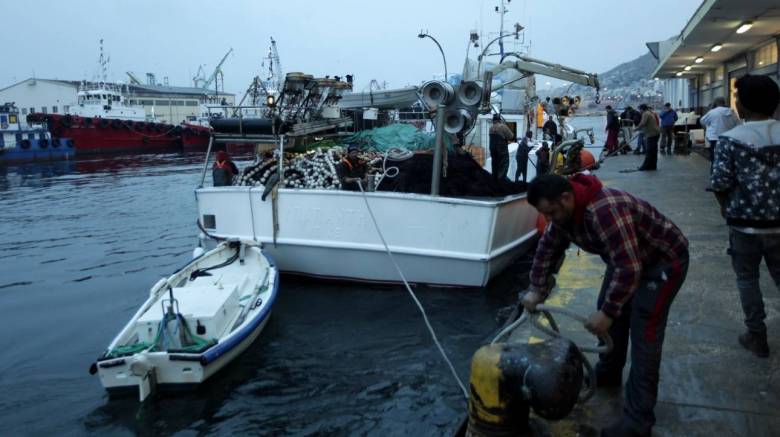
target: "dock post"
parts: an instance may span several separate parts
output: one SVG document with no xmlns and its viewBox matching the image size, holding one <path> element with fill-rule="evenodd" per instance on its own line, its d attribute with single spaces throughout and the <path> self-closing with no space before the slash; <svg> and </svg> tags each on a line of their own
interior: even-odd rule
<svg viewBox="0 0 780 437">
<path fill-rule="evenodd" d="M 431 195 L 435 196 L 439 196 L 443 154 L 445 153 L 443 144 L 444 124 L 445 105 L 439 104 L 437 109 L 436 120 L 436 130 L 435 145 L 433 159 L 433 163 L 431 187 Z"/>
</svg>

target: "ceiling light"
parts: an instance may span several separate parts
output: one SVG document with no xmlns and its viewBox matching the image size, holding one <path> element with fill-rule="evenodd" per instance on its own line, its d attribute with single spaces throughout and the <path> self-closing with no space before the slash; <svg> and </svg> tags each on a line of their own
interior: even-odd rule
<svg viewBox="0 0 780 437">
<path fill-rule="evenodd" d="M 678 77 L 683 75 L 683 72 L 678 72 L 677 71 L 676 76 L 678 76 Z"/>
<path fill-rule="evenodd" d="M 690 71 L 692 67 L 689 65 L 690 66 L 686 66 L 684 67 L 684 71 Z"/>
<path fill-rule="evenodd" d="M 694 62 L 698 64 L 703 62 L 704 60 L 704 58 L 703 57 L 700 57 L 696 58 Z"/>
<path fill-rule="evenodd" d="M 748 21 L 741 24 L 739 28 L 736 31 L 736 33 L 741 34 L 746 32 L 753 27 L 753 23 Z"/>
<path fill-rule="evenodd" d="M 717 52 L 723 48 L 722 44 L 715 44 L 711 49 L 712 52 Z"/>
</svg>

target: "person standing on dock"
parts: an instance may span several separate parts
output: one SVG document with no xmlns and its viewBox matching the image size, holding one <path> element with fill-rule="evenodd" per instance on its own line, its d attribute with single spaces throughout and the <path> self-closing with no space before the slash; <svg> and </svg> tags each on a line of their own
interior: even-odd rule
<svg viewBox="0 0 780 437">
<path fill-rule="evenodd" d="M 489 146 L 491 158 L 491 167 L 493 178 L 498 181 L 507 179 L 507 174 L 509 166 L 509 160 L 508 143 L 516 141 L 515 135 L 509 127 L 501 121 L 501 114 L 493 114 L 493 123 L 489 131 Z"/>
<path fill-rule="evenodd" d="M 687 239 L 676 225 L 647 202 L 624 191 L 605 187 L 595 176 L 577 174 L 568 179 L 557 175 L 538 176 L 528 186 L 527 199 L 549 222 L 538 244 L 530 273 L 531 290 L 525 294 L 521 304 L 531 312 L 548 297 L 554 282 L 552 276 L 560 265 L 571 242 L 588 252 L 600 255 L 607 267 L 597 302 L 597 310 L 588 319 L 584 327 L 596 335 L 610 334 L 614 343 L 613 351 L 602 354 L 595 368 L 598 387 L 620 386 L 630 338 L 631 342 L 631 368 L 625 388 L 624 412 L 622 418 L 614 424 L 602 430 L 601 436 L 649 436 L 656 420 L 653 411 L 656 404 L 662 348 L 669 309 L 686 276 L 689 260 Z"/>
<path fill-rule="evenodd" d="M 522 181 L 527 182 L 528 163 L 529 155 L 531 149 L 529 142 L 533 135 L 532 131 L 528 130 L 523 138 L 518 145 L 516 153 L 516 165 L 517 165 L 515 177 L 515 182 L 519 181 L 521 174 L 522 176 Z"/>
<path fill-rule="evenodd" d="M 644 162 L 638 169 L 640 171 L 653 171 L 657 170 L 658 149 L 658 142 L 660 134 L 660 130 L 658 121 L 658 117 L 647 104 L 641 104 L 639 107 L 642 115 L 639 123 L 636 127 L 644 136 L 644 141 L 646 152 Z"/>
<path fill-rule="evenodd" d="M 606 114 L 607 120 L 606 125 L 607 139 L 605 144 L 605 148 L 608 154 L 614 153 L 618 147 L 618 135 L 620 128 L 620 123 L 617 114 L 610 105 L 606 105 Z"/>
<path fill-rule="evenodd" d="M 553 118 L 553 115 L 550 115 L 547 120 L 543 126 L 543 132 L 544 136 L 555 142 L 558 135 L 559 137 L 558 131 L 558 127 Z"/>
<path fill-rule="evenodd" d="M 769 357 L 769 351 L 763 299 L 759 284 L 759 268 L 763 258 L 776 285 L 780 290 L 780 122 L 772 118 L 780 102 L 780 91 L 777 84 L 768 76 L 747 76 L 736 80 L 737 98 L 736 103 L 739 114 L 745 123 L 723 133 L 717 143 L 712 167 L 711 184 L 730 229 L 730 252 L 745 319 L 747 331 L 738 337 L 739 344 L 759 357 Z"/>
<path fill-rule="evenodd" d="M 663 154 L 672 155 L 672 146 L 674 125 L 678 119 L 678 116 L 675 110 L 671 108 L 671 103 L 665 103 L 664 108 L 660 114 L 661 126 L 661 153 Z"/>
<path fill-rule="evenodd" d="M 735 127 L 739 124 L 739 119 L 731 108 L 726 106 L 725 98 L 721 97 L 716 97 L 713 102 L 713 106 L 700 120 L 700 124 L 705 127 L 705 137 L 709 144 L 709 157 L 713 160 L 715 147 L 721 134 Z"/>
<path fill-rule="evenodd" d="M 213 186 L 217 187 L 220 186 L 231 186 L 235 177 L 239 172 L 234 162 L 230 158 L 226 151 L 221 150 L 216 152 L 215 162 L 212 169 L 213 182 Z"/>
</svg>

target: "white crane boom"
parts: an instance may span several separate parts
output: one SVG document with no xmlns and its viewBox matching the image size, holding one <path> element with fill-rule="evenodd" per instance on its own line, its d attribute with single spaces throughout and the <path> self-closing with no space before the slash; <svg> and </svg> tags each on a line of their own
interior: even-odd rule
<svg viewBox="0 0 780 437">
<path fill-rule="evenodd" d="M 222 65 L 230 54 L 231 54 L 233 50 L 231 47 L 228 52 L 224 55 L 220 62 L 217 65 L 212 73 L 209 77 L 203 84 L 200 88 L 207 89 L 216 79 Z"/>
</svg>

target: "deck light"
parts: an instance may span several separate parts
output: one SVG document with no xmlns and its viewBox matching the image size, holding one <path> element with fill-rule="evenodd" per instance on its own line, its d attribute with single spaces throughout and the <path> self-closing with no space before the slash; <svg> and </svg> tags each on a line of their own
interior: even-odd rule
<svg viewBox="0 0 780 437">
<path fill-rule="evenodd" d="M 678 77 L 683 75 L 683 72 L 678 72 L 677 71 L 676 76 L 678 76 Z"/>
<path fill-rule="evenodd" d="M 275 104 L 275 100 L 274 96 L 269 94 L 267 97 L 266 102 L 268 107 L 274 107 Z"/>
<path fill-rule="evenodd" d="M 722 44 L 715 44 L 711 49 L 712 52 L 717 52 L 722 49 Z"/>
<path fill-rule="evenodd" d="M 692 67 L 689 65 L 684 67 L 684 71 L 690 71 Z"/>
<path fill-rule="evenodd" d="M 697 57 L 694 62 L 698 64 L 703 62 L 704 60 L 704 58 L 702 57 Z"/>
<path fill-rule="evenodd" d="M 747 22 L 743 22 L 740 26 L 736 31 L 736 33 L 741 34 L 745 33 L 746 32 L 752 28 L 753 24 L 752 22 L 748 21 Z"/>
</svg>

